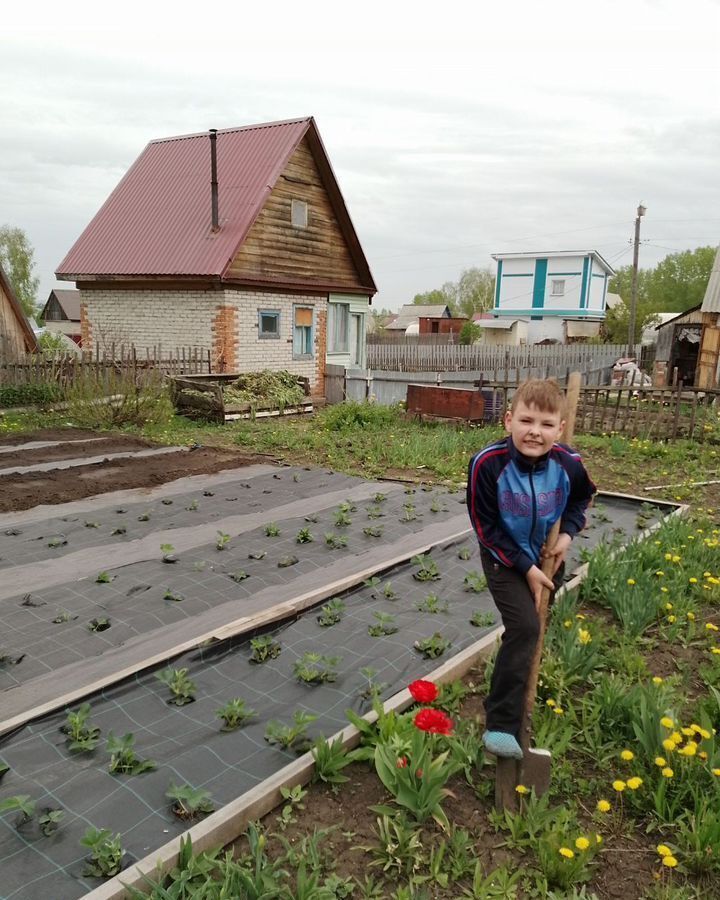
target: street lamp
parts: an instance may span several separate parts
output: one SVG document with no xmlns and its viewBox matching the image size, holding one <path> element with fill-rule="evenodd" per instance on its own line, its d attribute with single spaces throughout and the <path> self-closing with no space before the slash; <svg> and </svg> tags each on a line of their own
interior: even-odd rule
<svg viewBox="0 0 720 900">
<path fill-rule="evenodd" d="M 628 350 L 629 356 L 634 356 L 635 332 L 637 304 L 637 296 L 638 274 L 639 250 L 640 220 L 646 214 L 646 207 L 641 204 L 638 206 L 635 222 L 634 242 L 633 251 L 633 262 L 631 295 L 630 310 L 628 330 Z"/>
</svg>

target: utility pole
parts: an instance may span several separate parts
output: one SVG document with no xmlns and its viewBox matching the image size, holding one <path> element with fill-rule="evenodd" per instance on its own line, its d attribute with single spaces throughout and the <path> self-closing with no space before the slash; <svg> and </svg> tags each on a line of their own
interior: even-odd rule
<svg viewBox="0 0 720 900">
<path fill-rule="evenodd" d="M 629 356 L 634 356 L 635 334 L 637 306 L 637 298 L 638 276 L 640 223 L 641 217 L 645 216 L 646 208 L 641 203 L 637 209 L 635 224 L 633 252 L 633 264 L 631 294 L 630 310 L 628 330 L 628 352 Z"/>
</svg>

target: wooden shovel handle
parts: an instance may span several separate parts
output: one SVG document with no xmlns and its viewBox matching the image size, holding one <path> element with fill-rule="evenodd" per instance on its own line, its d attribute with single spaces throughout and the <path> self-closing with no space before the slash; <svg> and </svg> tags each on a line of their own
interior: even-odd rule
<svg viewBox="0 0 720 900">
<path fill-rule="evenodd" d="M 543 588 L 538 612 L 539 622 L 539 635 L 529 674 L 524 701 L 524 714 L 520 737 L 520 743 L 524 752 L 528 751 L 530 740 L 532 716 L 536 699 L 537 687 L 546 631 L 550 593 L 549 588 Z M 574 372 L 569 375 L 566 396 L 566 413 L 565 426 L 562 437 L 564 443 L 570 444 L 574 437 L 575 424 L 581 381 L 581 373 Z M 558 540 L 560 529 L 560 517 L 552 526 L 544 547 L 552 548 Z M 544 574 L 552 580 L 553 574 L 554 557 L 550 556 L 543 559 L 541 567 Z"/>
</svg>

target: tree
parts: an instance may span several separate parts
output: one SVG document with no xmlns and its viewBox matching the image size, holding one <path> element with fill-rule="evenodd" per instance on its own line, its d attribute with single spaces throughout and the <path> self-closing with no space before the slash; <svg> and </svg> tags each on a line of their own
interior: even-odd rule
<svg viewBox="0 0 720 900">
<path fill-rule="evenodd" d="M 482 337 L 482 330 L 481 326 L 471 321 L 466 321 L 459 332 L 458 341 L 460 345 L 472 345 Z"/>
<path fill-rule="evenodd" d="M 40 280 L 33 276 L 34 260 L 34 251 L 22 229 L 5 225 L 0 228 L 0 263 L 9 281 L 12 288 L 26 315 L 31 316 L 35 314 L 37 288 Z"/>
<path fill-rule="evenodd" d="M 413 299 L 413 304 L 418 305 L 447 305 L 451 307 L 454 303 L 454 285 L 449 283 L 438 289 L 434 289 L 424 293 L 416 294 Z M 446 289 L 449 286 L 453 289 L 446 293 Z"/>
<path fill-rule="evenodd" d="M 475 267 L 463 271 L 457 283 L 453 282 L 447 282 L 440 288 L 415 295 L 412 302 L 417 305 L 448 305 L 452 316 L 464 315 L 469 318 L 476 312 L 481 312 L 492 308 L 494 300 L 495 278 L 489 268 L 481 269 Z"/>
</svg>

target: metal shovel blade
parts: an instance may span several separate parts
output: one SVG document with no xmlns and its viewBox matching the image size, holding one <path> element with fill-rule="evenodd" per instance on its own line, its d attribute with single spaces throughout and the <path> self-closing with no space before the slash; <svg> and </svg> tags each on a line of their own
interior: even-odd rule
<svg viewBox="0 0 720 900">
<path fill-rule="evenodd" d="M 519 784 L 529 789 L 534 789 L 536 796 L 541 796 L 549 789 L 551 774 L 551 754 L 547 749 L 531 749 L 526 750 L 523 760 L 517 760 L 498 757 L 496 765 L 495 802 L 496 809 L 503 810 L 517 811 L 519 805 L 520 795 L 516 789 Z"/>
</svg>

